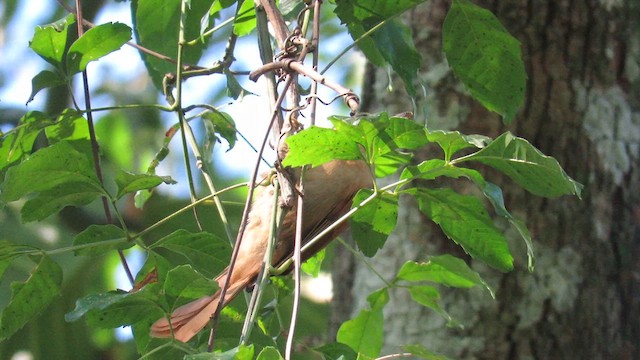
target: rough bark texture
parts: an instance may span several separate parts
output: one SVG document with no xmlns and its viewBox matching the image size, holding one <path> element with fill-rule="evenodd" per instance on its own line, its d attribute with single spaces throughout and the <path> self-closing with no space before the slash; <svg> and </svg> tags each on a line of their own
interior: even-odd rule
<svg viewBox="0 0 640 360">
<path fill-rule="evenodd" d="M 441 27 L 449 2 L 434 0 L 418 7 L 406 19 L 412 26 L 417 46 L 424 58 L 419 80 L 427 87 L 427 96 L 417 102 L 426 109 L 429 128 L 456 128 L 465 133 L 477 133 L 495 137 L 507 129 L 527 139 L 545 153 L 554 156 L 571 176 L 585 185 L 582 201 L 571 197 L 548 199 L 535 197 L 494 173 L 484 172 L 503 188 L 508 209 L 526 222 L 535 239 L 537 260 L 535 273 L 527 272 L 525 247 L 514 230 L 504 225 L 517 266 L 511 274 L 501 274 L 476 263 L 470 262 L 496 290 L 496 301 L 481 289 L 463 290 L 443 290 L 443 302 L 446 309 L 465 326 L 463 330 L 447 328 L 442 318 L 412 302 L 407 292 L 395 291 L 385 314 L 385 353 L 398 352 L 400 345 L 417 343 L 457 359 L 640 359 L 640 262 L 634 261 L 640 254 L 640 46 L 640 6 L 631 0 L 541 1 L 475 1 L 495 13 L 509 31 L 521 41 L 528 77 L 527 100 L 513 124 L 505 128 L 498 116 L 487 111 L 465 95 L 462 87 L 449 70 L 441 52 Z M 371 264 L 390 279 L 406 260 L 423 260 L 429 255 L 451 252 L 465 256 L 418 212 L 414 204 L 404 198 L 396 231 Z M 399 91 L 393 94 L 386 92 L 387 76 L 370 71 L 364 97 L 370 96 L 368 111 L 402 112 L 411 109 L 410 101 Z M 335 292 L 350 291 L 353 296 L 351 315 L 364 306 L 366 295 L 383 284 L 363 265 L 356 262 L 353 286 L 344 290 L 337 281 Z"/>
</svg>

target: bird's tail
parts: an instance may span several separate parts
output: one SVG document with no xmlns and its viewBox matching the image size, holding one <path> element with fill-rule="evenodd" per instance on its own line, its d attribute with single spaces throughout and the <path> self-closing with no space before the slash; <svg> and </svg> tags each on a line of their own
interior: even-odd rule
<svg viewBox="0 0 640 360">
<path fill-rule="evenodd" d="M 173 336 L 178 340 L 184 342 L 188 341 L 207 325 L 219 305 L 220 289 L 215 294 L 190 302 L 175 309 L 171 315 L 170 320 L 165 317 L 158 320 L 151 326 L 150 332 L 153 337 L 165 338 Z M 230 285 L 225 295 L 225 299 L 220 306 L 224 306 L 232 300 L 247 286 L 252 279 L 246 279 Z M 217 278 L 223 281 L 226 276 L 226 271 Z"/>
</svg>

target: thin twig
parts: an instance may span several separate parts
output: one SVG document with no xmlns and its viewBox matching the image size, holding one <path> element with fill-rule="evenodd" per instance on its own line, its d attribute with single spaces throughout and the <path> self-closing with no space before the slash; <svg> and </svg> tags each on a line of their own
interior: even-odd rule
<svg viewBox="0 0 640 360">
<path fill-rule="evenodd" d="M 331 81 L 313 69 L 306 67 L 300 62 L 289 59 L 282 61 L 276 61 L 265 65 L 251 72 L 249 79 L 255 82 L 263 73 L 280 69 L 287 71 L 292 71 L 306 76 L 317 82 L 330 88 L 344 97 L 344 100 L 351 110 L 352 114 L 358 113 L 359 105 L 359 100 L 356 94 L 351 90 L 337 83 Z"/>
<path fill-rule="evenodd" d="M 99 147 L 95 130 L 91 108 L 90 94 L 87 74 L 86 69 L 82 71 L 83 86 L 87 119 L 94 164 L 94 167 L 96 175 L 101 184 L 103 183 L 103 176 L 100 162 Z M 120 258 L 123 268 L 131 285 L 133 286 L 135 282 L 133 275 L 128 265 L 127 260 L 122 250 L 118 250 L 118 254 Z M 76 11 L 77 25 L 78 37 L 82 36 L 84 30 L 82 24 L 83 17 L 82 12 L 81 0 L 76 0 Z M 107 223 L 111 224 L 113 222 L 110 209 L 109 201 L 106 196 L 102 196 L 103 209 L 104 211 Z"/>
</svg>

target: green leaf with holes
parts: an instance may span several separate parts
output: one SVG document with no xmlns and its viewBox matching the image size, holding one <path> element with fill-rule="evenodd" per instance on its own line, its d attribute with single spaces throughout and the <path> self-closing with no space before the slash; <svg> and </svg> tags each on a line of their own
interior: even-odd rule
<svg viewBox="0 0 640 360">
<path fill-rule="evenodd" d="M 42 255 L 39 259 L 36 267 L 34 268 L 29 277 L 25 282 L 15 282 L 11 284 L 12 292 L 9 304 L 5 307 L 0 315 L 0 340 L 6 339 L 12 335 L 45 309 L 59 294 L 62 282 L 62 270 L 58 264 L 45 255 Z"/>
<path fill-rule="evenodd" d="M 421 212 L 438 224 L 445 234 L 456 243 L 460 245 L 469 255 L 501 271 L 510 271 L 513 267 L 513 259 L 507 245 L 504 235 L 496 228 L 480 200 L 473 196 L 461 195 L 448 188 L 442 189 L 414 188 L 406 191 L 416 196 Z"/>
<path fill-rule="evenodd" d="M 526 140 L 515 136 L 507 132 L 497 138 L 484 148 L 475 153 L 459 159 L 461 161 L 476 161 L 492 167 L 508 176 L 519 185 L 535 195 L 552 198 L 564 195 L 575 195 L 580 196 L 583 186 L 567 175 L 555 158 L 545 155 Z"/>
<path fill-rule="evenodd" d="M 323 164 L 334 159 L 349 160 L 358 159 L 362 157 L 358 144 L 341 132 L 334 130 L 313 126 L 286 139 L 289 146 L 289 152 L 283 162 L 283 165 L 295 167 L 307 165 L 316 166 Z"/>
<path fill-rule="evenodd" d="M 63 184 L 76 183 L 81 183 L 93 188 L 98 192 L 104 192 L 102 187 L 94 172 L 92 161 L 87 154 L 79 151 L 67 141 L 62 141 L 40 150 L 35 153 L 28 159 L 19 164 L 8 169 L 2 188 L 2 199 L 7 202 L 17 200 L 26 194 L 53 189 Z"/>
<path fill-rule="evenodd" d="M 353 236 L 360 250 L 367 256 L 372 257 L 383 246 L 389 235 L 395 228 L 397 220 L 398 210 L 398 196 L 393 194 L 383 193 L 363 206 L 351 217 L 350 222 Z M 362 189 L 355 196 L 353 202 L 355 207 L 374 193 L 368 189 Z"/>
<path fill-rule="evenodd" d="M 513 118 L 519 108 L 523 104 L 526 82 L 526 75 L 519 42 L 511 35 L 491 12 L 478 6 L 467 0 L 454 0 L 444 22 L 442 35 L 443 47 L 447 60 L 453 71 L 470 92 L 472 96 L 488 109 L 502 115 L 507 122 Z"/>
</svg>

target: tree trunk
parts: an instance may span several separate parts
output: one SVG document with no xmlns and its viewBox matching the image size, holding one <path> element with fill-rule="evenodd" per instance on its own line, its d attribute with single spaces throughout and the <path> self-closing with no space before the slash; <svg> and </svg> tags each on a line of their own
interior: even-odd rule
<svg viewBox="0 0 640 360">
<path fill-rule="evenodd" d="M 477 133 L 494 137 L 507 130 L 527 139 L 546 154 L 554 156 L 571 176 L 585 185 L 582 200 L 571 197 L 544 199 L 529 194 L 502 176 L 484 171 L 488 178 L 502 187 L 508 209 L 527 224 L 534 237 L 537 263 L 533 274 L 526 270 L 526 249 L 514 230 L 496 220 L 498 225 L 505 229 L 517 266 L 513 272 L 504 274 L 470 261 L 496 291 L 495 301 L 482 289 L 460 290 L 443 289 L 443 305 L 465 328 L 447 328 L 444 320 L 437 314 L 412 302 L 406 291 L 394 291 L 385 314 L 385 353 L 399 352 L 402 344 L 421 344 L 432 350 L 459 359 L 640 359 L 640 263 L 636 260 L 640 254 L 640 31 L 640 6 L 633 0 L 605 1 L 475 1 L 479 5 L 492 11 L 509 31 L 520 40 L 528 76 L 526 102 L 512 125 L 504 126 L 500 118 L 469 98 L 446 64 L 441 51 L 441 26 L 450 1 L 434 0 L 416 8 L 406 19 L 413 29 L 416 44 L 423 57 L 422 69 L 417 79 L 426 86 L 426 96 L 418 100 L 418 109 L 425 108 L 429 129 L 456 128 L 465 133 Z M 391 278 L 406 260 L 425 260 L 427 256 L 451 252 L 464 257 L 463 253 L 420 213 L 411 201 L 403 199 L 397 230 L 371 263 L 384 277 Z M 364 94 L 365 104 L 375 104 L 365 111 L 395 113 L 410 110 L 411 105 L 402 91 L 387 93 L 387 77 L 379 70 L 369 69 Z M 349 313 L 342 313 L 343 318 L 352 316 L 365 305 L 367 294 L 383 285 L 365 265 L 356 261 L 353 281 L 344 281 L 344 273 L 336 283 L 336 293 L 351 292 L 353 300 Z M 341 288 L 342 284 L 351 284 L 351 288 Z"/>
</svg>

